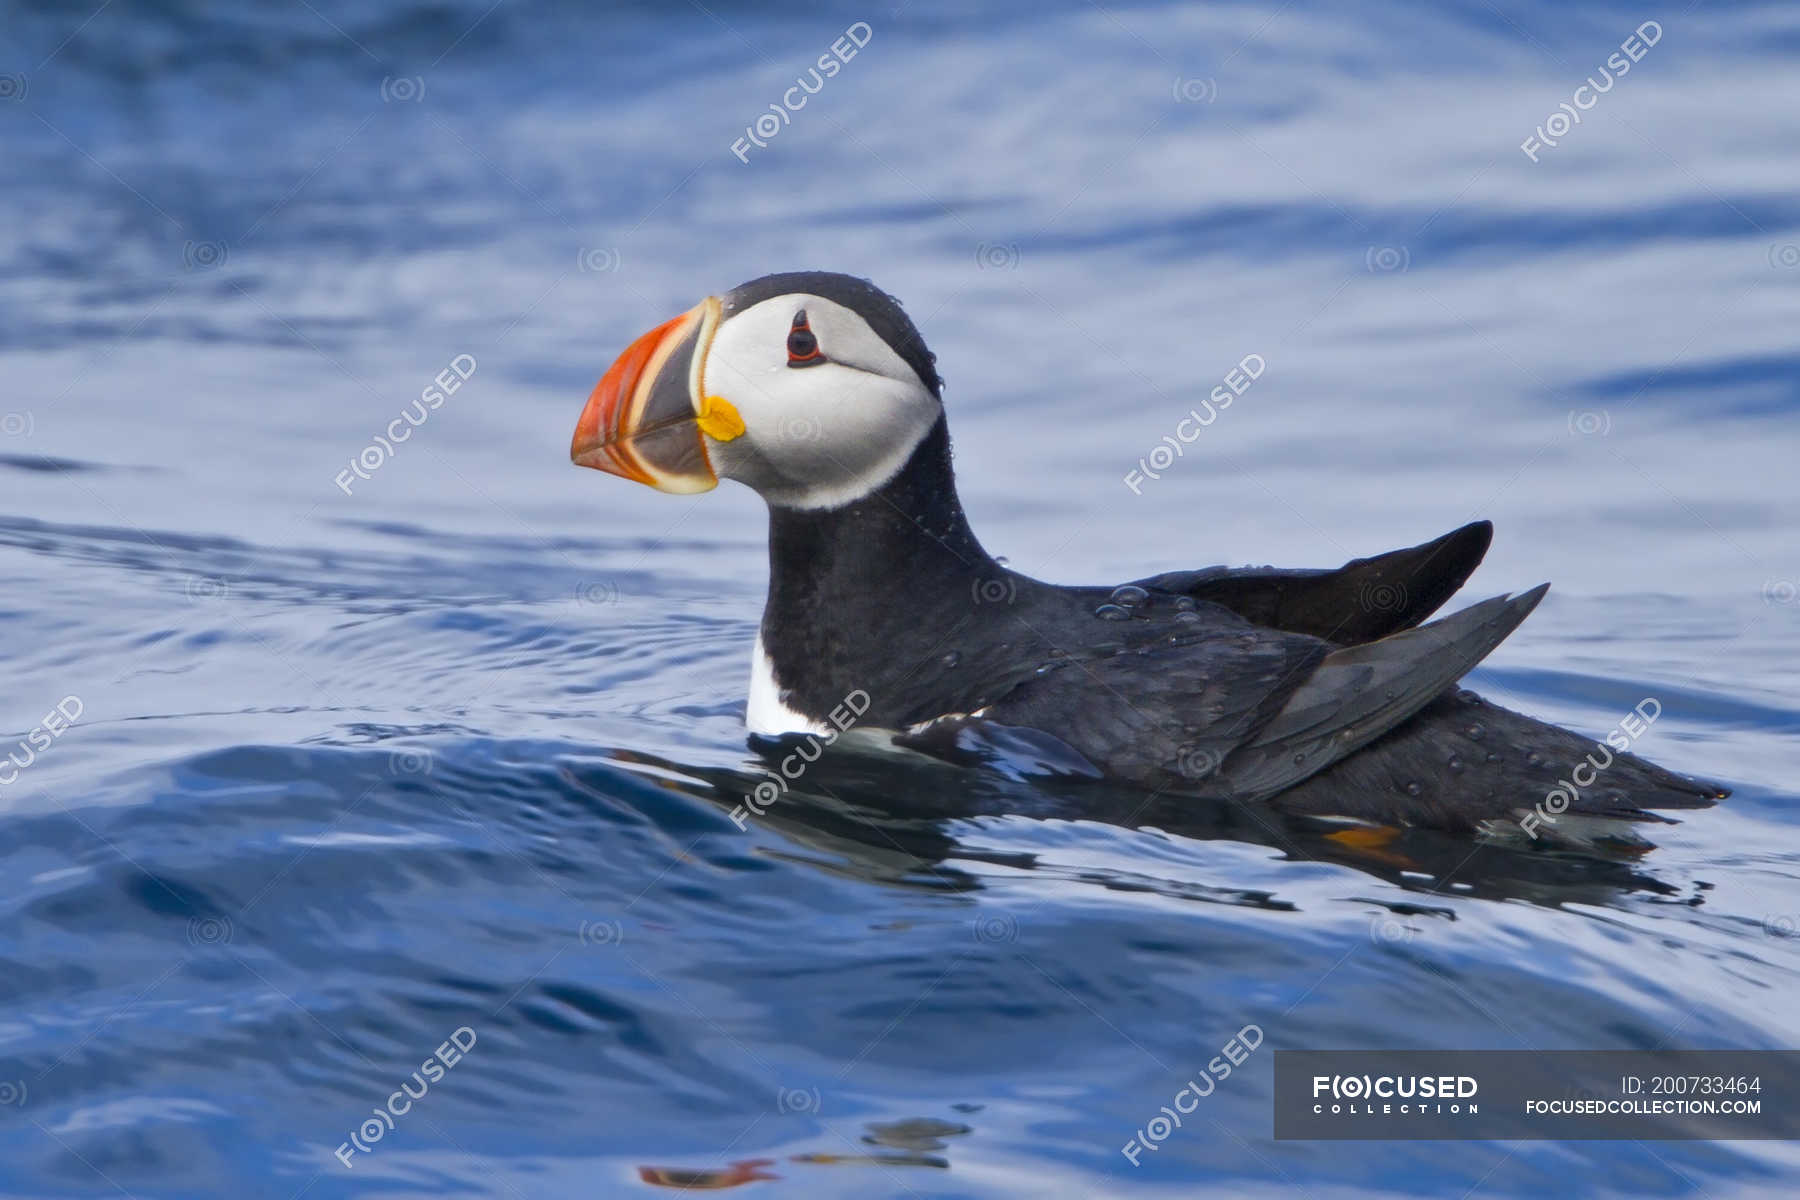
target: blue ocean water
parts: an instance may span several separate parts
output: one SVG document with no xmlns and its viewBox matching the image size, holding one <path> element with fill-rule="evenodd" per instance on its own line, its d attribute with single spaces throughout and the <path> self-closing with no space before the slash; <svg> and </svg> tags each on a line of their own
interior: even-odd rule
<svg viewBox="0 0 1800 1200">
<path fill-rule="evenodd" d="M 0 791 L 0 1196 L 615 1196 L 655 1194 L 656 1169 L 722 1172 L 749 1196 L 1790 1196 L 1800 1155 L 1787 1143 L 1314 1143 L 1271 1140 L 1273 1048 L 1774 1048 L 1800 1045 L 1800 834 L 1796 834 L 1800 255 L 1800 14 L 1766 5 L 1349 4 L 710 5 L 17 0 L 0 6 L 0 615 L 0 743 L 28 762 Z M 1023 571 L 1075 583 L 1223 562 L 1327 566 L 1491 517 L 1498 538 L 1468 600 L 1553 580 L 1551 597 L 1469 681 L 1490 698 L 1600 736 L 1647 696 L 1663 705 L 1641 751 L 1736 789 L 1727 804 L 1652 833 L 1660 848 L 1634 862 L 1585 862 L 1418 835 L 1376 854 L 1197 805 L 1067 811 L 1010 779 L 826 765 L 756 821 L 730 815 L 759 777 L 741 715 L 765 573 L 761 503 L 742 489 L 671 498 L 566 464 L 568 437 L 589 388 L 630 338 L 712 293 L 771 270 L 819 267 L 867 275 L 902 299 L 939 357 L 965 501 L 987 546 Z M 1267 1039 L 1191 1120 L 1133 1163 L 1120 1150 L 1246 1024 Z M 1173 425 L 1249 354 L 1268 369 L 1182 456 L 1142 474 Z M 390 454 L 375 439 L 454 363 L 457 388 Z M 1636 36 L 1629 72 L 1605 63 Z"/>
</svg>

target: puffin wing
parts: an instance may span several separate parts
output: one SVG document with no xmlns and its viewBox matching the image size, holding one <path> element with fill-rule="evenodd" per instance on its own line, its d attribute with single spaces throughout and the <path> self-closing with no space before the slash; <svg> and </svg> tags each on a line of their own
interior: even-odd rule
<svg viewBox="0 0 1800 1200">
<path fill-rule="evenodd" d="M 1337 648 L 1316 638 L 1256 627 L 1222 611 L 1217 624 L 1179 642 L 1147 642 L 1080 657 L 1017 685 L 978 715 L 1006 725 L 1049 731 L 1107 775 L 1169 790 L 1242 800 L 1262 800 L 1313 775 L 1407 720 L 1478 663 L 1528 615 L 1548 588 L 1546 584 L 1522 595 L 1488 600 L 1438 622 L 1359 646 Z"/>
<path fill-rule="evenodd" d="M 1168 573 L 1137 581 L 1137 586 L 1217 603 L 1259 625 L 1347 645 L 1372 641 L 1419 624 L 1453 595 L 1481 562 L 1493 536 L 1491 522 L 1476 521 L 1422 545 L 1352 561 L 1334 570 L 1229 569 L 1222 567 Z"/>
<path fill-rule="evenodd" d="M 1224 609 L 1202 610 L 1203 625 L 1170 625 L 1168 637 L 1109 642 L 1067 652 L 1051 666 L 1022 677 L 974 715 L 985 721 L 1050 733 L 1107 776 L 1169 789 L 1193 790 L 1193 783 L 1212 775 L 1231 752 L 1275 715 L 1334 649 L 1318 639 L 1256 627 Z"/>
<path fill-rule="evenodd" d="M 1545 584 L 1519 595 L 1492 598 L 1429 625 L 1330 653 L 1288 698 L 1282 709 L 1233 752 L 1223 765 L 1219 781 L 1232 796 L 1245 799 L 1268 798 L 1349 755 L 1417 713 L 1483 659 L 1533 611 L 1550 586 Z"/>
</svg>

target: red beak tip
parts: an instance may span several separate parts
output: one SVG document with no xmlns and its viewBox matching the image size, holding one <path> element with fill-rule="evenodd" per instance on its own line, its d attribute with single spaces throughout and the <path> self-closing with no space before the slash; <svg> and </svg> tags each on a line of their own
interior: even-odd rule
<svg viewBox="0 0 1800 1200">
<path fill-rule="evenodd" d="M 710 297 L 693 309 L 661 324 L 634 340 L 618 357 L 590 393 L 571 440 L 571 460 L 575 465 L 602 470 L 664 491 L 687 492 L 707 490 L 717 484 L 690 408 L 688 370 L 698 369 L 693 356 L 703 354 L 719 316 L 718 299 Z M 672 372 L 681 371 L 682 386 L 676 390 Z M 692 435 L 683 441 L 682 429 Z"/>
</svg>

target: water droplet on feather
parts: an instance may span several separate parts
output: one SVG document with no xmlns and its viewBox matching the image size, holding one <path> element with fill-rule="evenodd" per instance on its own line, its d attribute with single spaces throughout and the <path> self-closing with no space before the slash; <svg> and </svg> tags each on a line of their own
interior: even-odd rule
<svg viewBox="0 0 1800 1200">
<path fill-rule="evenodd" d="M 1124 585 L 1115 589 L 1110 596 L 1110 602 L 1128 608 L 1134 608 L 1143 604 L 1148 598 L 1148 593 L 1144 588 L 1133 585 Z"/>
</svg>

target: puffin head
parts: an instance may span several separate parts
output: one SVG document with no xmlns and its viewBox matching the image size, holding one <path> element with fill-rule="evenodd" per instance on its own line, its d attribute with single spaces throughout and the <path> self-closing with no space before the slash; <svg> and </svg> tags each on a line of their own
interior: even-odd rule
<svg viewBox="0 0 1800 1200">
<path fill-rule="evenodd" d="M 778 506 L 815 509 L 839 507 L 891 480 L 942 416 L 941 385 L 931 353 L 897 302 L 867 281 L 825 271 L 768 275 L 702 302 L 633 341 L 594 388 L 574 432 L 571 460 L 673 493 L 707 492 L 723 477 L 741 481 Z"/>
</svg>

